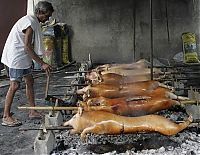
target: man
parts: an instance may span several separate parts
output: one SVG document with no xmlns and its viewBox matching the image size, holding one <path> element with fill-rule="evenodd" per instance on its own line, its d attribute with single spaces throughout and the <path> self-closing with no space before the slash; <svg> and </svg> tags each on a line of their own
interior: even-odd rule
<svg viewBox="0 0 200 155">
<path fill-rule="evenodd" d="M 7 93 L 5 101 L 3 117 L 2 121 L 2 125 L 7 126 L 17 126 L 22 124 L 20 121 L 13 117 L 10 111 L 13 100 L 15 93 L 19 88 L 22 78 L 24 78 L 26 85 L 26 95 L 28 99 L 30 106 L 35 106 L 34 91 L 33 85 L 34 81 L 31 73 L 32 59 L 41 65 L 41 68 L 46 71 L 47 74 L 49 74 L 52 68 L 51 66 L 46 63 L 37 55 L 43 55 L 43 47 L 41 39 L 41 31 L 40 22 L 44 23 L 51 17 L 54 10 L 51 3 L 44 1 L 40 1 L 35 7 L 35 15 L 27 15 L 18 20 L 13 27 L 9 35 L 5 44 L 1 59 L 2 63 L 8 67 L 9 71 L 10 82 L 10 86 Z M 34 110 L 30 110 L 29 114 L 29 118 L 37 118 L 42 116 L 38 112 Z"/>
</svg>

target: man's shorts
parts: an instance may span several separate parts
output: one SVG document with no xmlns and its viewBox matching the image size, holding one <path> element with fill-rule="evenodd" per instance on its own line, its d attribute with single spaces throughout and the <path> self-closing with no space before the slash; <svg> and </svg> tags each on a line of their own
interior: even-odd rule
<svg viewBox="0 0 200 155">
<path fill-rule="evenodd" d="M 31 68 L 25 69 L 17 69 L 9 68 L 9 73 L 10 81 L 17 81 L 21 82 L 23 77 L 24 77 L 31 74 L 32 72 Z"/>
</svg>

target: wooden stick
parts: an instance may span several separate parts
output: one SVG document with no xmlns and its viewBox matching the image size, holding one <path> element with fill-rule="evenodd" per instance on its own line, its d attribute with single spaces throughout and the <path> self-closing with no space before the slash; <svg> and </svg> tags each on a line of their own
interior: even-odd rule
<svg viewBox="0 0 200 155">
<path fill-rule="evenodd" d="M 30 107 L 24 106 L 22 107 L 18 107 L 18 109 L 23 110 L 50 110 L 54 111 L 65 110 L 79 110 L 77 109 L 82 107 L 64 107 L 50 106 L 46 106 L 42 107 L 40 106 Z M 83 110 L 87 111 L 92 110 L 109 110 L 112 108 L 109 106 L 87 106 L 83 107 Z"/>
<path fill-rule="evenodd" d="M 184 105 L 185 104 L 196 104 L 198 102 L 195 100 L 187 100 L 183 101 L 180 101 L 180 103 Z"/>
<path fill-rule="evenodd" d="M 18 107 L 18 109 L 25 110 L 52 110 L 56 111 L 63 110 L 78 110 L 78 107 L 60 107 L 50 106 L 46 106 L 42 107 L 42 106 L 29 107 L 25 106 L 27 107 L 24 106 L 22 107 Z"/>
<path fill-rule="evenodd" d="M 45 94 L 45 99 L 47 97 L 49 88 L 50 77 L 50 73 L 48 74 L 47 75 L 47 80 Z"/>
<path fill-rule="evenodd" d="M 25 110 L 52 110 L 56 111 L 63 110 L 79 110 L 77 109 L 81 107 L 73 107 L 59 106 L 61 107 L 53 106 L 36 106 L 32 107 L 26 106 L 21 106 L 23 107 L 18 107 L 18 109 Z M 87 111 L 88 110 L 111 110 L 111 106 L 84 106 L 83 109 Z M 183 105 L 188 104 L 194 104 L 198 102 L 194 100 L 187 100 L 185 101 L 181 101 L 179 102 Z"/>
</svg>

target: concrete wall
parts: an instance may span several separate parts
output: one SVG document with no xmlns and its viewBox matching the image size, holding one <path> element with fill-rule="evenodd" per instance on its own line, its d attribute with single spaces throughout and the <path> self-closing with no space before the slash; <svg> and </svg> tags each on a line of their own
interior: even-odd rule
<svg viewBox="0 0 200 155">
<path fill-rule="evenodd" d="M 11 3 L 11 1 L 5 0 L 1 0 L 0 5 L 0 20 L 1 18 L 0 25 L 0 59 L 1 61 L 1 56 L 3 51 L 4 45 L 6 41 L 8 35 L 12 27 L 17 20 L 23 16 L 26 15 L 26 11 L 27 5 L 26 0 L 20 0 L 21 4 L 17 1 L 12 1 L 12 5 L 10 5 Z M 3 64 L 0 63 L 0 70 L 4 67 Z"/>
<path fill-rule="evenodd" d="M 77 61 L 86 61 L 90 52 L 93 62 L 100 63 L 116 62 L 120 63 L 125 62 L 131 62 L 143 58 L 150 58 L 150 19 L 149 0 L 70 0 L 48 0 L 54 4 L 55 10 L 54 17 L 60 21 L 68 24 L 71 28 L 72 33 L 71 40 L 72 49 L 71 50 L 73 59 Z M 199 0 L 153 0 L 153 25 L 154 57 L 157 58 L 171 59 L 174 55 L 182 50 L 181 33 L 190 31 L 197 34 L 197 43 L 199 44 Z"/>
</svg>

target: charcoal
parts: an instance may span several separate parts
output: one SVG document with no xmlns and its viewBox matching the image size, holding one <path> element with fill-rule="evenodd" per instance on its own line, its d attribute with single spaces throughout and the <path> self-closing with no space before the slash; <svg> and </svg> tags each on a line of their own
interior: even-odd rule
<svg viewBox="0 0 200 155">
<path fill-rule="evenodd" d="M 106 135 L 88 134 L 87 137 L 86 142 L 81 141 L 80 134 L 72 134 L 68 131 L 61 131 L 60 133 L 56 133 L 57 139 L 58 142 L 64 140 L 64 146 L 68 146 L 66 150 L 64 150 L 57 152 L 54 151 L 54 155 L 66 155 L 64 154 L 70 155 L 74 155 L 79 154 L 84 155 L 97 155 L 101 154 L 106 155 L 148 155 L 161 155 L 159 154 L 168 155 L 175 155 L 179 154 L 190 155 L 195 155 L 200 154 L 200 135 L 197 129 L 191 129 L 189 128 L 175 135 L 171 136 L 165 136 L 158 133 L 138 133 L 130 134 L 110 135 Z M 169 119 L 173 121 L 179 121 L 186 120 L 188 116 L 185 112 L 179 112 L 171 110 L 164 110 L 158 113 L 158 114 L 162 115 Z M 71 119 L 69 118 L 73 116 L 67 116 L 66 118 Z"/>
</svg>

